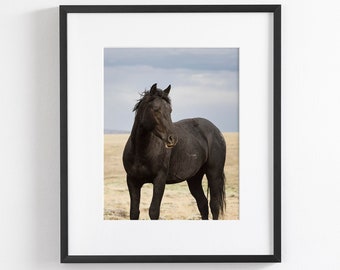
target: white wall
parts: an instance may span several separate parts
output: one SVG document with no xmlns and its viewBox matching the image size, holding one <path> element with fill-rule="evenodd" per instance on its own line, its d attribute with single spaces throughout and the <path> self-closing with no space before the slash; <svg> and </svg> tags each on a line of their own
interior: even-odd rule
<svg viewBox="0 0 340 270">
<path fill-rule="evenodd" d="M 340 175 L 338 169 L 340 162 L 340 129 L 339 125 L 340 107 L 340 21 L 339 17 L 340 5 L 337 0 L 311 1 L 295 0 L 283 1 L 282 54 L 282 203 L 282 245 L 283 251 L 281 264 L 227 264 L 145 265 L 63 265 L 59 264 L 59 62 L 58 39 L 58 4 L 99 4 L 95 1 L 14 0 L 1 2 L 0 13 L 0 80 L 1 84 L 0 103 L 1 130 L 0 135 L 0 175 L 1 179 L 0 198 L 1 215 L 0 230 L 0 269 L 7 269 L 160 269 L 174 268 L 186 269 L 340 269 Z M 138 3 L 134 2 L 101 1 L 100 4 Z M 183 1 L 168 1 L 167 3 L 183 3 Z M 248 3 L 267 3 L 264 1 L 252 1 Z M 199 1 L 185 3 L 205 3 Z M 149 4 L 157 2 L 142 1 Z"/>
</svg>

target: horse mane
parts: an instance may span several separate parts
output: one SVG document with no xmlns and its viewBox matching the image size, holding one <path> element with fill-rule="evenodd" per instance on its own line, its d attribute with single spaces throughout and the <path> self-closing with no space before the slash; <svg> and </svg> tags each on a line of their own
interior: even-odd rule
<svg viewBox="0 0 340 270">
<path fill-rule="evenodd" d="M 133 110 L 133 111 L 137 111 L 143 101 L 148 102 L 153 100 L 157 97 L 159 97 L 166 101 L 167 103 L 171 104 L 171 100 L 169 96 L 163 91 L 159 89 L 156 90 L 156 91 L 151 94 L 152 93 L 148 90 L 146 90 L 140 94 L 141 98 L 137 100 L 137 102 L 134 107 Z"/>
</svg>

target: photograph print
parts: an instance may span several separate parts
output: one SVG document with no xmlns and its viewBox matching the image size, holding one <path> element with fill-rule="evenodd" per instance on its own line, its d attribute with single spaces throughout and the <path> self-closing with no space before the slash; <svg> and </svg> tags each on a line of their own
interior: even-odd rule
<svg viewBox="0 0 340 270">
<path fill-rule="evenodd" d="M 104 212 L 104 220 L 239 220 L 239 48 L 104 48 Z"/>
</svg>

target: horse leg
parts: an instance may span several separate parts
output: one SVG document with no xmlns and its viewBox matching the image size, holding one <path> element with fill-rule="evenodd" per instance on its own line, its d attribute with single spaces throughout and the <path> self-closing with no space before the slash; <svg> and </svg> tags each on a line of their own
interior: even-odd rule
<svg viewBox="0 0 340 270">
<path fill-rule="evenodd" d="M 139 218 L 140 210 L 139 212 L 140 197 L 140 193 L 142 185 L 135 179 L 129 176 L 127 176 L 127 181 L 130 197 L 130 219 L 133 220 L 138 220 Z"/>
<path fill-rule="evenodd" d="M 160 211 L 160 207 L 162 198 L 164 193 L 166 181 L 166 175 L 165 175 L 162 173 L 158 175 L 153 182 L 153 195 L 151 203 L 149 210 L 149 215 L 151 220 L 157 220 L 159 219 Z"/>
<path fill-rule="evenodd" d="M 188 186 L 191 193 L 195 199 L 199 210 L 201 215 L 202 220 L 207 220 L 209 211 L 208 210 L 208 202 L 203 190 L 202 183 L 203 174 L 204 173 L 200 172 L 193 177 L 187 180 Z"/>
<path fill-rule="evenodd" d="M 214 220 L 218 220 L 220 212 L 222 214 L 224 210 L 225 206 L 225 179 L 223 169 L 221 170 L 216 170 L 210 171 L 208 170 L 206 175 L 208 180 L 210 191 L 210 197 L 211 195 L 210 203 L 210 207 L 212 214 Z"/>
</svg>

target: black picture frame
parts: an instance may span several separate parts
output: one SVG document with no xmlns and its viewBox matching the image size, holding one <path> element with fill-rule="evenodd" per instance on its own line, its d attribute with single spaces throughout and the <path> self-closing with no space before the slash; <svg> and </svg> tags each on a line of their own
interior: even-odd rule
<svg viewBox="0 0 340 270">
<path fill-rule="evenodd" d="M 59 7 L 60 11 L 60 156 L 61 194 L 60 198 L 61 216 L 61 263 L 68 263 L 167 263 L 174 262 L 181 263 L 236 262 L 281 262 L 281 5 L 164 5 L 98 6 L 78 6 L 64 5 Z M 67 105 L 68 77 L 67 48 L 67 15 L 71 13 L 148 13 L 154 13 L 251 13 L 256 12 L 269 13 L 273 14 L 273 92 L 273 186 L 273 249 L 272 254 L 266 255 L 183 255 L 152 255 L 142 256 L 128 255 L 124 256 L 118 255 L 105 255 L 101 256 L 95 255 L 74 256 L 69 254 L 68 243 L 68 160 L 68 109 Z"/>
</svg>

